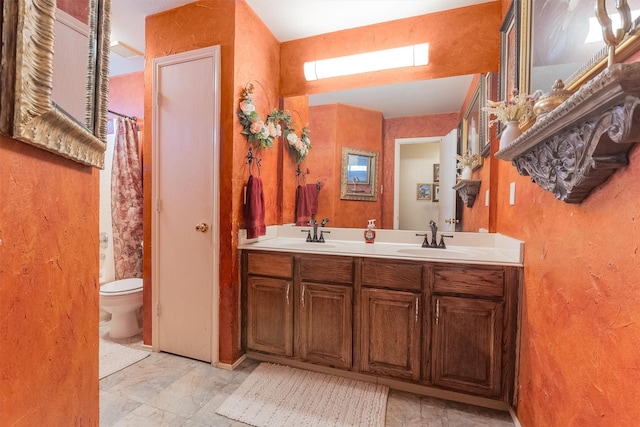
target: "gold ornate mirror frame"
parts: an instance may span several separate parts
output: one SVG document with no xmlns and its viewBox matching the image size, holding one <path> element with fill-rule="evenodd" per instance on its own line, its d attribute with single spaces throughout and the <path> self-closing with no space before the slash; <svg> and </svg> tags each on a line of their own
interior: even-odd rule
<svg viewBox="0 0 640 427">
<path fill-rule="evenodd" d="M 341 181 L 341 191 L 340 198 L 344 200 L 373 201 L 377 201 L 377 191 L 378 153 L 374 151 L 342 147 L 342 154 Z"/>
<path fill-rule="evenodd" d="M 108 106 L 108 72 L 109 68 L 110 0 L 96 0 L 96 12 L 90 15 L 90 37 L 97 43 L 91 43 L 89 50 L 89 72 L 88 81 L 87 96 L 87 128 L 81 125 L 55 107 L 51 100 L 53 67 L 54 28 L 56 0 L 9 0 L 2 2 L 2 50 L 0 104 L 0 133 L 87 165 L 103 168 L 106 143 L 106 118 Z"/>
</svg>

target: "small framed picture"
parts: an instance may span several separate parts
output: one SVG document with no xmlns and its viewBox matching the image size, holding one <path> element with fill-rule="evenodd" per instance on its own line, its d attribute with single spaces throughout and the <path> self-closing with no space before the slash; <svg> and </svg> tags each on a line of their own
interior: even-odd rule
<svg viewBox="0 0 640 427">
<path fill-rule="evenodd" d="M 439 173 L 440 175 L 439 163 L 434 163 L 433 166 L 433 181 L 435 182 L 439 182 Z"/>
<path fill-rule="evenodd" d="M 432 199 L 432 188 L 431 190 L 432 185 L 427 183 L 418 183 L 417 186 L 417 200 L 424 200 L 431 201 Z"/>
<path fill-rule="evenodd" d="M 432 201 L 435 202 L 439 202 L 439 185 L 437 184 L 433 184 L 433 196 Z"/>
</svg>

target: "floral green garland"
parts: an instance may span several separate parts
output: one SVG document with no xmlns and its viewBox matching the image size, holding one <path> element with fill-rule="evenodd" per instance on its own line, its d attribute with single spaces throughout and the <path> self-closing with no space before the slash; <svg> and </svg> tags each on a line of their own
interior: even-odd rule
<svg viewBox="0 0 640 427">
<path fill-rule="evenodd" d="M 252 97 L 254 87 L 252 83 L 248 83 L 242 91 L 242 97 L 240 101 L 238 115 L 241 123 L 243 127 L 242 134 L 246 135 L 249 143 L 253 143 L 260 148 L 272 148 L 274 139 L 283 135 L 291 150 L 295 152 L 297 163 L 301 163 L 306 157 L 311 147 L 311 142 L 308 136 L 310 132 L 309 127 L 304 127 L 299 138 L 295 133 L 290 113 L 284 110 L 274 109 L 267 117 L 266 121 L 263 121 L 257 112 Z M 284 130 L 280 123 L 280 122 L 284 122 Z"/>
</svg>

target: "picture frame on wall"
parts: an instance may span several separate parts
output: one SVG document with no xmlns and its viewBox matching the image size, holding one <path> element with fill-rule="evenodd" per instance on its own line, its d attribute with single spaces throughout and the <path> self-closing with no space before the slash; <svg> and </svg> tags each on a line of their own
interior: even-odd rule
<svg viewBox="0 0 640 427">
<path fill-rule="evenodd" d="M 500 29 L 500 67 L 498 96 L 499 100 L 507 100 L 511 98 L 513 90 L 519 90 L 519 78 L 520 70 L 518 53 L 520 44 L 520 36 L 519 32 L 520 24 L 520 1 L 516 0 L 511 3 Z M 498 136 L 502 132 L 504 125 L 498 122 L 497 126 Z"/>
<path fill-rule="evenodd" d="M 433 196 L 432 201 L 435 202 L 439 202 L 439 185 L 434 183 L 433 186 Z"/>
<path fill-rule="evenodd" d="M 482 111 L 482 107 L 486 106 L 486 100 L 496 101 L 496 92 L 498 77 L 498 73 L 494 72 L 490 72 L 482 76 L 483 82 L 483 93 L 481 105 L 482 134 L 480 138 L 480 153 L 482 157 L 486 157 L 490 155 L 491 141 L 491 128 L 489 125 L 490 119 L 490 115 L 487 111 Z"/>
<path fill-rule="evenodd" d="M 417 186 L 416 195 L 416 199 L 418 200 L 422 200 L 431 201 L 432 199 L 432 185 L 428 183 L 418 183 Z"/>
<path fill-rule="evenodd" d="M 461 155 L 463 154 L 464 145 L 463 141 L 464 125 L 463 121 L 465 120 L 461 119 L 458 126 L 457 137 L 457 143 L 456 154 Z"/>
<path fill-rule="evenodd" d="M 474 169 L 476 169 L 482 165 L 482 156 L 480 156 L 481 148 L 481 139 L 485 134 L 481 108 L 484 102 L 484 85 L 483 87 L 484 80 L 481 78 L 475 88 L 469 104 L 466 110 L 463 118 L 464 148 L 463 152 L 479 155 L 479 159 L 478 163 Z"/>
<path fill-rule="evenodd" d="M 435 182 L 439 182 L 440 168 L 440 167 L 439 163 L 434 163 L 433 166 L 433 181 Z"/>
</svg>

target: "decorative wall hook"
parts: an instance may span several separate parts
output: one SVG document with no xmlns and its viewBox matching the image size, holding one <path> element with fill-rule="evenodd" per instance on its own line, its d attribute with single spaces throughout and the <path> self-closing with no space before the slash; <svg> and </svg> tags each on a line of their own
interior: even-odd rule
<svg viewBox="0 0 640 427">
<path fill-rule="evenodd" d="M 616 46 L 621 43 L 625 36 L 631 28 L 631 24 L 632 22 L 630 9 L 626 0 L 616 0 L 616 8 L 620 14 L 622 27 L 617 29 L 616 30 L 615 35 L 612 28 L 612 21 L 607 12 L 605 0 L 596 0 L 596 16 L 602 28 L 603 38 L 608 47 L 608 67 L 614 64 L 615 50 Z"/>
<path fill-rule="evenodd" d="M 252 150 L 252 147 L 249 147 L 247 157 L 246 155 L 247 163 L 249 166 L 249 171 L 251 175 L 252 173 L 252 168 L 254 161 L 258 171 L 258 176 L 260 176 L 260 164 L 262 159 L 255 157 Z"/>
</svg>

